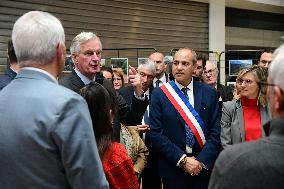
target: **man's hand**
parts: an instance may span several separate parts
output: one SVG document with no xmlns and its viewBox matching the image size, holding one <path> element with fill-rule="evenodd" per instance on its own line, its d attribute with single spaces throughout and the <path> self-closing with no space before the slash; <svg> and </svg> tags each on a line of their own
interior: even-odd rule
<svg viewBox="0 0 284 189">
<path fill-rule="evenodd" d="M 134 88 L 134 89 L 136 96 L 140 96 L 138 97 L 143 96 L 141 95 L 145 92 L 142 89 L 142 85 L 140 76 L 135 68 L 134 68 L 130 66 L 129 67 L 129 80 L 132 85 Z"/>
<path fill-rule="evenodd" d="M 146 125 L 137 125 L 137 129 L 139 133 L 140 134 L 144 133 L 150 130 L 150 129 L 149 125 L 145 124 Z"/>
<path fill-rule="evenodd" d="M 184 171 L 188 173 L 192 176 L 198 175 L 201 171 L 202 170 L 202 166 L 200 162 L 198 161 L 193 157 L 186 157 L 186 161 L 184 162 L 186 162 L 183 166 Z"/>
</svg>

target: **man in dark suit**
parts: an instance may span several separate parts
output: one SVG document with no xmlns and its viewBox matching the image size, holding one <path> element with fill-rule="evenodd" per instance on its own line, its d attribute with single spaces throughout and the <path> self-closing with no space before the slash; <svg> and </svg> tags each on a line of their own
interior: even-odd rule
<svg viewBox="0 0 284 189">
<path fill-rule="evenodd" d="M 17 60 L 13 46 L 13 45 L 11 38 L 8 42 L 8 54 L 10 65 L 7 69 L 6 69 L 4 74 L 0 76 L 0 90 L 4 88 L 7 85 L 15 78 L 17 74 L 20 69 L 18 64 L 17 61 Z"/>
<path fill-rule="evenodd" d="M 156 70 L 156 66 L 154 62 L 148 59 L 144 64 L 140 64 L 138 67 L 137 71 L 141 78 L 142 88 L 144 92 L 144 95 L 145 101 L 149 102 L 151 99 L 151 95 L 153 88 L 153 80 L 155 76 Z M 149 151 L 149 155 L 147 159 L 147 165 L 143 171 L 142 174 L 143 189 L 151 188 L 155 188 L 159 189 L 160 187 L 160 178 L 156 179 L 155 174 L 153 174 L 156 169 L 153 169 L 155 165 L 152 164 L 152 155 L 151 147 L 148 141 L 149 140 L 145 140 L 145 143 Z M 137 128 L 142 138 L 144 138 L 143 135 L 149 131 L 149 107 L 147 107 L 147 110 L 144 109 L 144 114 L 143 119 L 140 119 L 136 120 L 135 126 L 137 126 Z M 132 86 L 128 86 L 123 88 L 119 91 L 124 98 L 127 102 L 128 104 L 132 104 L 132 100 L 134 95 L 134 89 Z M 140 108 L 138 107 L 134 107 L 133 105 L 133 108 Z"/>
<path fill-rule="evenodd" d="M 155 52 L 149 55 L 149 59 L 155 63 L 156 67 L 156 75 L 154 79 L 153 80 L 153 84 L 154 88 L 156 87 L 160 87 L 162 84 L 167 82 L 168 80 L 168 75 L 166 73 L 167 68 L 167 64 L 164 60 L 164 55 L 162 53 L 158 52 Z"/>
<path fill-rule="evenodd" d="M 175 80 L 153 90 L 150 106 L 150 127 L 149 138 L 152 144 L 153 150 L 157 152 L 158 156 L 158 169 L 163 182 L 164 188 L 171 189 L 190 189 L 194 188 L 198 189 L 207 188 L 211 170 L 220 150 L 220 117 L 218 99 L 218 94 L 214 89 L 200 82 L 193 81 L 192 75 L 196 61 L 196 53 L 190 49 L 184 48 L 176 52 L 173 63 L 172 72 Z"/>
<path fill-rule="evenodd" d="M 217 80 L 219 72 L 217 67 L 216 64 L 211 61 L 207 61 L 205 67 L 203 74 L 203 82 L 211 86 L 217 90 L 220 96 L 219 101 L 222 102 L 230 101 L 233 99 L 233 95 L 232 90 L 229 86 L 225 86 L 219 83 L 217 83 Z"/>
<path fill-rule="evenodd" d="M 80 32 L 72 41 L 70 48 L 70 50 L 75 67 L 70 74 L 60 79 L 59 82 L 62 85 L 78 93 L 80 93 L 81 88 L 95 79 L 96 81 L 100 83 L 104 86 L 109 85 L 113 86 L 110 80 L 104 79 L 100 71 L 100 64 L 102 49 L 102 45 L 100 40 L 98 36 L 91 32 Z M 148 104 L 147 102 L 134 97 L 133 98 L 131 106 L 128 105 L 120 94 L 116 93 L 117 94 L 118 108 L 118 114 L 115 118 L 114 135 L 114 139 L 119 140 L 120 122 L 121 122 L 127 125 L 133 125 L 133 120 L 142 119 L 145 110 Z M 139 81 L 140 76 L 139 78 L 138 74 L 133 76 L 130 80 L 135 90 L 136 97 L 143 95 L 142 85 Z M 131 107 L 140 107 L 138 110 Z M 141 109 L 141 111 L 137 111 Z"/>
<path fill-rule="evenodd" d="M 223 151 L 218 158 L 214 167 L 209 187 L 211 189 L 228 189 L 226 188 L 235 189 L 274 189 L 283 188 L 284 180 L 284 99 L 284 85 L 283 81 L 284 69 L 284 45 L 275 51 L 273 60 L 269 67 L 269 74 L 267 83 L 258 83 L 261 85 L 267 85 L 267 99 L 269 104 L 269 108 L 272 119 L 264 128 L 269 132 L 269 136 L 254 142 L 250 142 L 237 144 Z"/>
<path fill-rule="evenodd" d="M 193 74 L 193 79 L 197 81 L 202 81 L 202 75 L 205 68 L 206 63 L 207 59 L 205 55 L 201 53 L 199 54 L 197 54 L 197 61 L 195 65 L 195 68 Z"/>
</svg>

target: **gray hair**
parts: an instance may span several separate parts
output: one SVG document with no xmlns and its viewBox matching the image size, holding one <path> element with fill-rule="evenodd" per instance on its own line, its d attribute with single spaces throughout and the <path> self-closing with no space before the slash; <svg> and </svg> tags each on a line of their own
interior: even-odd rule
<svg viewBox="0 0 284 189">
<path fill-rule="evenodd" d="M 155 75 L 156 75 L 156 66 L 154 62 L 152 60 L 148 59 L 145 61 L 145 63 L 139 65 L 137 70 L 139 70 L 142 66 L 145 67 Z"/>
<path fill-rule="evenodd" d="M 205 66 L 205 68 L 208 63 L 211 64 L 213 64 L 215 67 L 216 73 L 219 74 L 219 70 L 217 64 L 214 62 L 210 60 L 207 60 Z"/>
<path fill-rule="evenodd" d="M 283 80 L 284 70 L 284 44 L 283 44 L 277 49 L 276 49 L 273 55 L 273 60 L 269 67 L 269 78 L 271 78 L 273 83 L 281 88 L 282 91 L 284 91 L 284 84 Z"/>
<path fill-rule="evenodd" d="M 173 60 L 173 56 L 168 56 L 170 55 L 164 57 L 164 63 L 169 65 L 172 64 Z"/>
<path fill-rule="evenodd" d="M 49 63 L 54 57 L 58 43 L 65 43 L 65 36 L 63 27 L 60 21 L 55 17 L 49 13 L 40 11 L 30 11 L 19 18 L 15 23 L 13 27 L 12 35 L 12 39 L 15 51 L 20 67 L 28 66 L 26 65 L 33 63 L 44 65 Z"/>
<path fill-rule="evenodd" d="M 83 43 L 91 39 L 98 39 L 101 45 L 102 48 L 102 46 L 101 42 L 99 38 L 96 34 L 95 34 L 91 32 L 82 32 L 79 34 L 72 40 L 70 48 L 70 53 L 72 54 L 81 52 L 80 51 L 80 47 L 81 43 Z"/>
</svg>

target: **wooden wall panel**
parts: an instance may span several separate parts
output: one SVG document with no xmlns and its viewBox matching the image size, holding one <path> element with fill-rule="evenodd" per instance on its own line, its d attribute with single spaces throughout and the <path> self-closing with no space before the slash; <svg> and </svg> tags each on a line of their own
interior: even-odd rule
<svg viewBox="0 0 284 189">
<path fill-rule="evenodd" d="M 115 48 L 152 47 L 164 53 L 169 53 L 172 48 L 177 48 L 187 46 L 197 50 L 208 50 L 208 4 L 187 1 L 175 0 L 138 0 L 134 1 L 128 0 L 0 0 L 0 64 L 6 64 L 6 55 L 7 41 L 11 34 L 13 24 L 20 15 L 31 10 L 40 10 L 50 12 L 59 18 L 62 22 L 65 29 L 67 50 L 69 48 L 70 42 L 80 31 L 91 31 L 96 33 L 100 37 L 103 44 L 103 48 Z M 137 50 L 129 50 L 124 52 L 120 51 L 119 56 L 128 57 L 131 65 L 136 65 L 137 61 Z M 109 58 L 117 55 L 117 51 L 104 51 L 103 58 Z M 139 51 L 139 57 L 147 57 L 151 51 L 150 50 Z"/>
</svg>

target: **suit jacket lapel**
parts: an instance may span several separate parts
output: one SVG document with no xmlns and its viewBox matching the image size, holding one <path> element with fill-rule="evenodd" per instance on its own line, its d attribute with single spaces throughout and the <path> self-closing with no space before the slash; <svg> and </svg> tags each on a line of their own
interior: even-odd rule
<svg viewBox="0 0 284 189">
<path fill-rule="evenodd" d="M 202 97 L 203 91 L 198 87 L 199 83 L 193 80 L 192 79 L 193 83 L 193 88 L 194 104 L 194 108 L 198 114 L 199 112 L 200 114 L 200 110 L 202 103 Z"/>
<path fill-rule="evenodd" d="M 269 116 L 267 108 L 265 108 L 261 106 L 260 107 L 260 111 L 261 121 L 262 135 L 262 136 L 266 136 L 265 131 L 263 125 L 265 125 L 269 120 Z"/>
<path fill-rule="evenodd" d="M 238 120 L 239 124 L 237 124 L 239 128 L 241 137 L 241 142 L 244 142 L 245 140 L 244 123 L 243 110 L 241 105 L 239 100 L 236 104 L 236 113 L 237 111 L 236 116 L 237 116 L 236 120 Z"/>
<path fill-rule="evenodd" d="M 72 73 L 70 75 L 70 79 L 73 84 L 79 89 L 80 89 L 86 85 L 84 83 L 76 73 L 75 70 L 72 70 Z"/>
</svg>

